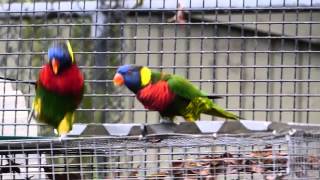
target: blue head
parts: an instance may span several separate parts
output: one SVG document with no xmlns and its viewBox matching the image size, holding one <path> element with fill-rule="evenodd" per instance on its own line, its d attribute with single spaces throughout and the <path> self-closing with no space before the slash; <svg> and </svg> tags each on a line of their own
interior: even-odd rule
<svg viewBox="0 0 320 180">
<path fill-rule="evenodd" d="M 144 66 L 128 65 L 124 65 L 119 67 L 113 79 L 113 81 L 116 86 L 120 86 L 124 84 L 126 86 L 133 92 L 135 93 L 140 89 L 149 83 L 151 78 L 151 70 L 148 68 Z"/>
<path fill-rule="evenodd" d="M 118 86 L 122 86 L 124 84 L 132 91 L 135 93 L 136 92 L 141 88 L 140 72 L 141 66 L 129 65 L 123 65 L 118 68 L 116 73 L 113 79 L 114 85 Z"/>
<path fill-rule="evenodd" d="M 58 74 L 72 65 L 74 62 L 73 52 L 70 44 L 69 41 L 65 41 L 67 42 L 54 42 L 52 46 L 49 48 L 48 52 L 48 56 L 49 62 L 51 66 L 54 73 L 55 74 L 57 75 Z"/>
</svg>

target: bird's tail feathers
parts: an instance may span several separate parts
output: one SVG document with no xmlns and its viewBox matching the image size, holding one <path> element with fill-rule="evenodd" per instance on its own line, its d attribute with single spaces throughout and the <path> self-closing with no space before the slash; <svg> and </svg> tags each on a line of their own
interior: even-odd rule
<svg viewBox="0 0 320 180">
<path fill-rule="evenodd" d="M 207 112 L 206 110 L 206 114 L 207 114 L 220 117 L 233 120 L 236 120 L 243 119 L 233 113 L 225 110 L 221 107 L 218 105 L 214 103 L 213 102 L 211 107 Z"/>
</svg>

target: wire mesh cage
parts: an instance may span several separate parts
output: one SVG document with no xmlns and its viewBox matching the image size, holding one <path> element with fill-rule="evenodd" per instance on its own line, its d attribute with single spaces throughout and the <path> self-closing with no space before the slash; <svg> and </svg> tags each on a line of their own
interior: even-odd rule
<svg viewBox="0 0 320 180">
<path fill-rule="evenodd" d="M 226 135 L 215 137 L 203 134 L 183 136 L 173 135 L 152 139 L 128 136 L 82 137 L 63 140 L 41 138 L 54 135 L 51 128 L 32 119 L 31 124 L 26 123 L 35 93 L 34 83 L 42 66 L 47 60 L 47 49 L 54 40 L 70 40 L 73 47 L 76 60 L 85 77 L 85 94 L 81 104 L 77 111 L 76 122 L 81 123 L 131 123 L 146 124 L 159 123 L 161 118 L 157 112 L 147 111 L 129 90 L 115 88 L 112 83 L 112 78 L 118 66 L 124 64 L 136 64 L 148 66 L 153 70 L 182 75 L 208 94 L 224 97 L 216 100 L 218 104 L 242 117 L 256 121 L 264 121 L 319 124 L 318 115 L 320 111 L 319 72 L 320 2 L 316 0 L 264 1 L 180 0 L 172 1 L 160 0 L 154 1 L 148 0 L 96 0 L 74 1 L 39 0 L 27 1 L 4 0 L 0 6 L 0 132 L 4 140 L 0 142 L 1 163 L 0 167 L 1 179 L 258 179 L 319 179 L 319 145 L 316 131 L 296 133 L 292 135 L 275 135 L 270 132 L 237 136 Z M 216 120 L 213 116 L 201 115 L 201 120 Z M 41 139 L 12 140 L 20 137 Z M 177 118 L 176 122 L 183 122 L 182 118 Z"/>
<path fill-rule="evenodd" d="M 172 2 L 166 1 L 152 2 L 146 1 L 139 5 L 132 1 L 43 1 L 25 2 L 7 1 L 1 5 L 1 77 L 21 80 L 15 82 L 1 81 L 1 111 L 2 127 L 10 130 L 11 135 L 23 132 L 17 129 L 25 127 L 25 120 L 34 96 L 34 88 L 24 82 L 34 82 L 42 65 L 46 62 L 48 46 L 56 39 L 69 39 L 74 49 L 76 59 L 85 75 L 86 90 L 84 99 L 78 111 L 78 122 L 122 122 L 155 123 L 161 120 L 156 112 L 147 112 L 127 89 L 115 89 L 112 83 L 113 74 L 118 66 L 127 63 L 145 65 L 157 70 L 184 76 L 209 94 L 222 95 L 224 99 L 218 99 L 217 103 L 247 119 L 288 122 L 317 123 L 319 108 L 319 98 L 318 83 L 319 77 L 318 52 L 319 20 L 318 1 L 301 1 L 257 2 L 213 1 L 181 1 Z M 212 120 L 212 116 L 202 116 L 201 119 Z"/>
<path fill-rule="evenodd" d="M 297 133 L 293 135 L 284 135 L 276 136 L 269 133 L 260 133 L 258 134 L 245 134 L 233 136 L 222 136 L 216 137 L 209 135 L 167 136 L 166 138 L 156 137 L 142 139 L 137 137 L 126 138 L 114 137 L 85 138 L 67 139 L 62 142 L 56 140 L 2 141 L 0 145 L 3 164 L 1 165 L 2 179 L 108 179 L 269 179 L 319 179 L 320 162 L 319 155 L 319 135 L 302 133 Z"/>
</svg>

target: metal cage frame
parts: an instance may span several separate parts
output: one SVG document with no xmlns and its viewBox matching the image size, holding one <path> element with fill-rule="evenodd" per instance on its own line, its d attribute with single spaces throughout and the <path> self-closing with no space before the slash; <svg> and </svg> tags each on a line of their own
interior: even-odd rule
<svg viewBox="0 0 320 180">
<path fill-rule="evenodd" d="M 41 0 L 27 1 L 5 0 L 0 6 L 0 135 L 0 179 L 199 179 L 320 179 L 320 151 L 318 127 L 320 107 L 320 65 L 318 61 L 320 50 L 320 0 L 295 0 L 267 1 L 178 0 L 174 1 L 164 0 L 153 1 L 143 0 L 91 0 L 77 1 Z M 245 130 L 238 123 L 227 131 L 219 132 L 211 132 L 218 126 L 209 126 L 205 128 L 198 123 L 192 125 L 184 124 L 181 118 L 176 118 L 177 126 L 160 125 L 161 118 L 157 112 L 146 111 L 143 107 L 127 89 L 116 89 L 112 84 L 112 77 L 117 67 L 127 63 L 145 65 L 154 70 L 178 74 L 184 76 L 210 95 L 223 96 L 216 102 L 228 110 L 253 121 L 253 125 L 277 122 L 273 126 L 281 129 L 268 128 L 233 134 L 238 129 Z M 58 139 L 54 136 L 52 128 L 32 120 L 30 125 L 26 123 L 34 95 L 34 84 L 41 66 L 47 61 L 46 50 L 53 40 L 70 40 L 73 46 L 77 62 L 85 77 L 86 91 L 81 105 L 77 112 L 77 123 L 67 139 Z M 200 120 L 207 120 L 209 124 L 217 118 L 203 115 Z M 293 125 L 289 123 L 301 123 Z"/>
</svg>

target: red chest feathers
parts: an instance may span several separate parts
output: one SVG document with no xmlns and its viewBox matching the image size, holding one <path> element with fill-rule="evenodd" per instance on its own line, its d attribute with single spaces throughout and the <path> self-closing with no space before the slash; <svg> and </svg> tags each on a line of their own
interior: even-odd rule
<svg viewBox="0 0 320 180">
<path fill-rule="evenodd" d="M 143 104 L 145 108 L 151 110 L 160 111 L 160 112 L 166 109 L 174 99 L 175 98 L 175 94 L 171 91 L 166 81 L 160 81 L 154 84 L 150 84 L 142 89 L 137 93 L 137 99 Z"/>
<path fill-rule="evenodd" d="M 62 95 L 69 95 L 67 94 L 76 95 L 81 95 L 81 94 L 83 90 L 84 83 L 84 79 L 82 74 L 76 65 L 74 64 L 69 68 L 64 70 L 64 71 L 57 75 L 54 75 L 54 74 L 50 66 L 50 65 L 47 64 L 41 69 L 39 77 L 39 83 L 45 88 L 50 91 L 55 92 Z"/>
</svg>

